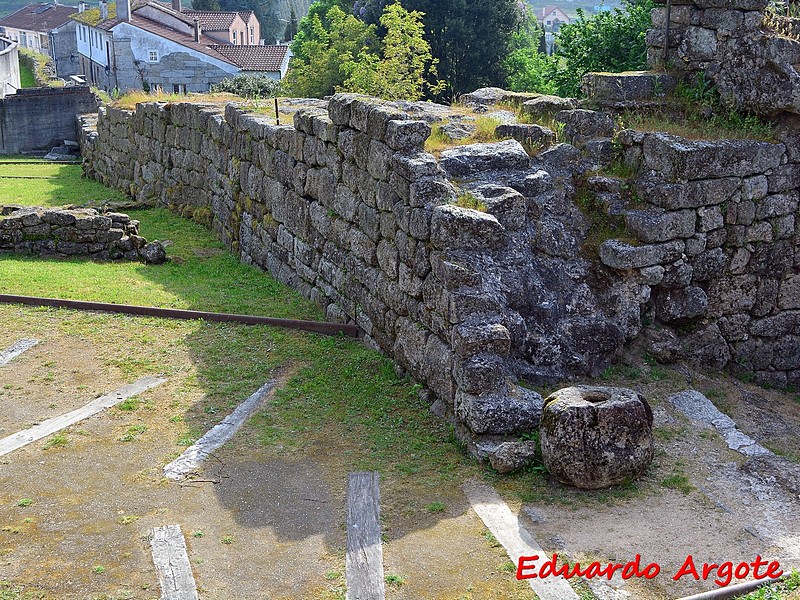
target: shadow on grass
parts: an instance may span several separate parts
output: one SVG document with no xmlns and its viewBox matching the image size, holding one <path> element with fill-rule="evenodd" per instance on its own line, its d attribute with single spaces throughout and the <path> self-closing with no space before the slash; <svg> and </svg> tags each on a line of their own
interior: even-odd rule
<svg viewBox="0 0 800 600">
<path fill-rule="evenodd" d="M 429 513 L 424 507 L 434 502 L 465 505 L 458 488 L 463 479 L 481 472 L 455 442 L 450 427 L 430 414 L 428 404 L 418 399 L 418 386 L 397 376 L 391 361 L 354 340 L 264 327 L 205 323 L 182 340 L 197 371 L 197 384 L 205 396 L 184 414 L 185 433 L 176 442 L 176 453 L 192 443 L 286 365 L 297 365 L 296 373 L 250 421 L 247 427 L 229 444 L 237 450 L 221 449 L 227 467 L 215 489 L 221 504 L 233 512 L 244 526 L 264 526 L 266 518 L 284 539 L 297 539 L 307 530 L 275 508 L 274 495 L 254 491 L 278 489 L 284 505 L 291 506 L 295 490 L 306 486 L 342 497 L 349 470 L 380 470 L 384 488 L 396 492 L 385 496 L 384 515 L 394 519 L 396 534 L 433 526 L 442 516 Z M 158 266 L 121 262 L 96 263 L 86 259 L 45 259 L 27 256 L 0 256 L 0 291 L 8 293 L 306 319 L 322 319 L 321 309 L 257 268 L 239 263 L 207 230 L 164 209 L 129 212 L 141 222 L 141 234 L 150 239 L 168 240 L 169 263 Z M 338 535 L 344 512 L 330 513 L 325 535 Z M 131 364 L 117 364 L 132 376 L 145 368 L 131 360 Z M 243 494 L 251 498 L 245 511 L 241 506 Z M 262 484 L 247 483 L 246 471 Z M 235 443 L 243 438 L 249 446 Z"/>
</svg>

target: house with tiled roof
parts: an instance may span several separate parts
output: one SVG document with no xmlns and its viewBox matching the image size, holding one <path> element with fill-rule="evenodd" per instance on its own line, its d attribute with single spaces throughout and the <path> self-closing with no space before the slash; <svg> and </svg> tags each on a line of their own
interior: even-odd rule
<svg viewBox="0 0 800 600">
<path fill-rule="evenodd" d="M 17 43 L 20 48 L 26 48 L 52 57 L 58 77 L 66 77 L 76 74 L 79 66 L 78 62 L 75 31 L 77 26 L 71 16 L 77 12 L 77 8 L 56 3 L 39 2 L 25 6 L 0 20 L 0 36 Z"/>
<path fill-rule="evenodd" d="M 193 19 L 198 19 L 204 33 L 210 37 L 219 40 L 219 43 L 237 45 L 259 45 L 261 37 L 260 25 L 253 11 L 227 12 L 205 11 L 197 11 L 183 8 L 182 13 Z"/>
<path fill-rule="evenodd" d="M 555 32 L 559 30 L 560 26 L 571 22 L 570 17 L 559 7 L 551 5 L 548 5 L 537 11 L 537 17 L 539 21 L 544 27 L 546 31 L 551 31 Z"/>
<path fill-rule="evenodd" d="M 203 21 L 213 28 L 227 22 L 245 32 L 245 40 L 249 41 L 249 27 L 253 26 L 253 41 L 260 35 L 260 27 L 251 24 L 256 16 L 245 13 L 247 22 L 240 13 L 198 14 L 206 11 L 182 11 L 179 0 L 173 0 L 170 5 L 152 0 L 119 0 L 115 3 L 101 2 L 99 8 L 83 11 L 74 17 L 78 21 L 77 42 L 82 72 L 89 83 L 107 90 L 156 89 L 178 93 L 207 91 L 212 84 L 241 73 L 263 74 L 276 79 L 282 78 L 288 68 L 288 46 L 268 46 L 235 44 L 219 31 L 215 35 L 203 29 Z M 237 41 L 241 41 L 241 33 L 237 33 Z"/>
</svg>

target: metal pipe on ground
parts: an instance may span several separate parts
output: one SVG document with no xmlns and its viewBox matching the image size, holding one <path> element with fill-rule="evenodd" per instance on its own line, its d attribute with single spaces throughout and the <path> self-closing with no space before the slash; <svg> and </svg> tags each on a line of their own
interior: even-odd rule
<svg viewBox="0 0 800 600">
<path fill-rule="evenodd" d="M 773 585 L 786 579 L 786 576 L 775 579 L 752 581 L 734 585 L 678 599 L 679 600 L 727 600 L 739 597 L 754 591 L 763 586 Z"/>
<path fill-rule="evenodd" d="M 251 325 L 267 325 L 282 328 L 293 329 L 329 335 L 342 334 L 351 337 L 359 337 L 360 329 L 355 325 L 339 324 L 315 321 L 295 320 L 269 317 L 175 309 L 171 309 L 95 302 L 0 294 L 0 303 L 9 303 L 93 311 L 99 311 L 140 316 L 191 320 L 198 319 L 214 322 L 230 322 Z"/>
</svg>

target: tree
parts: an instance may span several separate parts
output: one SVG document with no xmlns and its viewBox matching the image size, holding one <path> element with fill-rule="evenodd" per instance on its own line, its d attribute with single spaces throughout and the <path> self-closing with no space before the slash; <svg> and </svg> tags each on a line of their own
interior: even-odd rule
<svg viewBox="0 0 800 600">
<path fill-rule="evenodd" d="M 556 84 L 561 95 L 570 96 L 577 96 L 581 95 L 580 84 L 581 78 L 585 73 L 597 71 L 618 72 L 647 68 L 646 44 L 645 39 L 647 29 L 651 26 L 650 12 L 653 7 L 652 0 L 632 0 L 624 2 L 624 10 L 616 8 L 612 11 L 602 12 L 587 18 L 582 10 L 578 9 L 578 20 L 569 24 L 562 25 L 557 36 L 557 55 L 563 58 L 563 68 L 556 73 Z"/>
<path fill-rule="evenodd" d="M 433 57 L 438 59 L 438 73 L 444 84 L 443 92 L 439 96 L 446 101 L 460 94 L 473 91 L 479 87 L 505 85 L 507 73 L 505 62 L 510 52 L 510 39 L 524 16 L 516 0 L 403 0 L 405 7 L 425 13 L 424 22 Z"/>
<path fill-rule="evenodd" d="M 330 20 L 327 15 L 331 8 L 338 7 L 343 13 L 349 13 L 348 0 L 315 0 L 310 6 L 307 14 L 299 22 L 298 29 L 291 46 L 293 55 L 304 61 L 308 61 L 312 58 L 305 54 L 307 43 L 316 39 L 316 34 L 314 30 L 315 18 L 318 18 L 326 31 L 330 28 Z"/>
<path fill-rule="evenodd" d="M 284 40 L 293 40 L 298 31 L 298 23 L 295 11 L 292 6 L 291 10 L 289 22 L 287 23 L 286 28 L 284 32 Z"/>
<path fill-rule="evenodd" d="M 211 11 L 221 11 L 221 6 L 219 0 L 192 0 L 191 5 L 194 10 Z"/>
<path fill-rule="evenodd" d="M 432 58 L 429 45 L 423 36 L 422 14 L 416 11 L 408 11 L 397 1 L 385 8 L 380 23 L 386 32 L 382 42 L 381 57 L 369 52 L 361 55 L 343 85 L 342 90 L 366 93 L 388 99 L 400 99 L 417 100 L 422 97 L 426 74 L 430 74 L 432 79 L 436 80 L 436 61 Z M 437 93 L 438 83 L 428 87 L 432 92 Z"/>
<path fill-rule="evenodd" d="M 377 45 L 374 34 L 375 26 L 366 24 L 334 5 L 323 16 L 318 12 L 310 15 L 309 22 L 304 24 L 305 18 L 301 21 L 300 30 L 291 46 L 294 56 L 291 60 L 289 72 L 286 79 L 286 86 L 291 94 L 302 97 L 322 97 L 332 94 L 343 85 L 349 74 L 354 72 L 358 60 L 365 60 Z"/>
<path fill-rule="evenodd" d="M 552 94 L 557 93 L 557 88 L 553 78 L 558 67 L 558 60 L 548 56 L 542 48 L 545 33 L 530 10 L 526 10 L 525 18 L 511 38 L 509 55 L 505 62 L 505 67 L 508 73 L 507 88 L 513 91 L 522 91 Z"/>
</svg>

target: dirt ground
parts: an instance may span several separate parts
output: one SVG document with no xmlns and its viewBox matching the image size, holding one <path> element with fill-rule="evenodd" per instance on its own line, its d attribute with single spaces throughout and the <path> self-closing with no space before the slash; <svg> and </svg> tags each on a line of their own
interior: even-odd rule
<svg viewBox="0 0 800 600">
<path fill-rule="evenodd" d="M 288 453 L 254 443 L 257 433 L 247 426 L 209 462 L 200 480 L 181 486 L 164 480 L 160 469 L 184 449 L 176 442 L 186 429 L 184 419 L 202 399 L 202 389 L 193 383 L 198 374 L 183 339 L 202 324 L 167 326 L 155 319 L 73 317 L 68 311 L 40 311 L 0 306 L 0 349 L 23 337 L 36 337 L 43 342 L 0 370 L 0 437 L 72 409 L 135 379 L 142 369 L 165 374 L 168 382 L 143 394 L 135 410 L 110 409 L 69 429 L 62 444 L 45 439 L 0 458 L 0 579 L 56 599 L 156 599 L 160 593 L 150 555 L 149 534 L 153 527 L 177 523 L 182 527 L 201 596 L 204 600 L 321 599 L 344 597 L 344 501 L 348 466 L 346 438 Z M 716 432 L 693 424 L 668 405 L 667 394 L 691 385 L 704 392 L 748 434 L 764 445 L 796 461 L 800 455 L 800 406 L 795 395 L 763 390 L 726 378 L 670 372 L 666 378 L 633 382 L 653 404 L 656 423 L 657 462 L 638 487 L 599 494 L 579 493 L 550 482 L 543 493 L 522 502 L 501 477 L 494 480 L 525 526 L 548 552 L 559 552 L 573 560 L 628 561 L 641 554 L 642 563 L 657 562 L 662 574 L 653 580 L 612 581 L 623 597 L 646 600 L 669 599 L 714 588 L 713 581 L 670 580 L 689 554 L 696 562 L 753 561 L 757 555 L 780 562 L 783 568 L 800 567 L 800 497 L 792 486 L 794 462 L 752 466 L 745 457 L 728 449 Z M 385 573 L 392 576 L 386 592 L 389 599 L 530 599 L 536 597 L 525 583 L 517 582 L 503 550 L 490 542 L 455 480 L 432 490 L 408 487 L 388 475 L 381 480 Z M 442 511 L 420 510 L 432 497 L 442 502 Z M 200 424 L 205 430 L 224 414 Z"/>
</svg>

